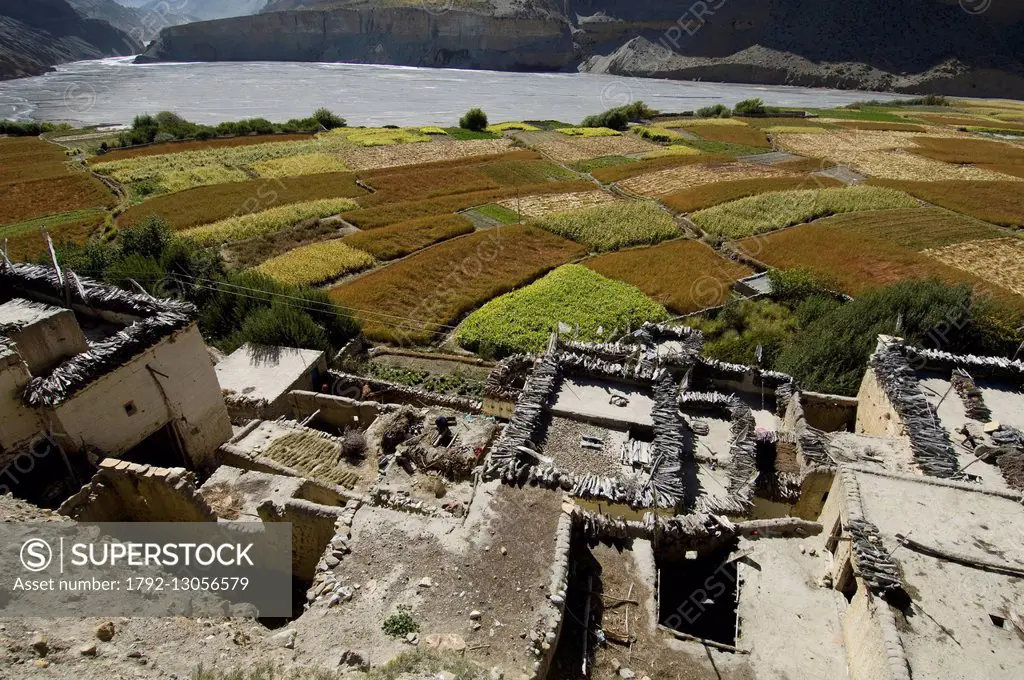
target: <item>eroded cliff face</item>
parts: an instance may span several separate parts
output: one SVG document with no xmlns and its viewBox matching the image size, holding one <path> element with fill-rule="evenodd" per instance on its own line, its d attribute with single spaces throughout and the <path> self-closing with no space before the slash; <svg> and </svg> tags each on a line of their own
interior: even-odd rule
<svg viewBox="0 0 1024 680">
<path fill-rule="evenodd" d="M 449 11 L 437 14 L 411 7 L 285 11 L 166 28 L 139 61 L 180 60 L 203 61 L 323 61 L 502 70 L 557 70 L 575 61 L 570 27 L 564 22 L 545 18 L 504 18 L 463 11 Z"/>
</svg>

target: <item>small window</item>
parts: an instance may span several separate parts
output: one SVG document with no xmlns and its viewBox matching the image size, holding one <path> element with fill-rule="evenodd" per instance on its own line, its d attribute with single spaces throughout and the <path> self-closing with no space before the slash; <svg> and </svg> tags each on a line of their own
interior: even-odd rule
<svg viewBox="0 0 1024 680">
<path fill-rule="evenodd" d="M 125 412 L 129 417 L 134 415 L 138 412 L 134 402 L 130 401 L 123 406 Z"/>
</svg>

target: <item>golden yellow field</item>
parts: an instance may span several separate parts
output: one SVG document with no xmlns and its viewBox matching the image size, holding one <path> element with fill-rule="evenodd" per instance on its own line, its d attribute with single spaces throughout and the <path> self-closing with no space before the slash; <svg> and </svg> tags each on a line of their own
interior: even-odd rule
<svg viewBox="0 0 1024 680">
<path fill-rule="evenodd" d="M 1012 237 L 964 242 L 921 252 L 943 263 L 972 274 L 1024 296 L 1024 240 Z"/>
<path fill-rule="evenodd" d="M 258 270 L 285 284 L 301 286 L 320 284 L 366 268 L 372 265 L 374 261 L 372 256 L 347 244 L 340 240 L 331 240 L 300 247 L 266 261 L 259 266 Z"/>
<path fill-rule="evenodd" d="M 324 199 L 281 206 L 258 212 L 240 215 L 209 224 L 185 230 L 182 234 L 204 245 L 214 245 L 229 241 L 236 241 L 255 237 L 280 230 L 310 219 L 319 219 L 357 208 L 358 204 L 354 201 L 344 198 Z"/>
<path fill-rule="evenodd" d="M 262 178 L 279 178 L 348 171 L 348 169 L 343 161 L 336 156 L 322 153 L 301 155 L 254 163 L 252 167 Z"/>
<path fill-rule="evenodd" d="M 791 176 L 793 173 L 770 166 L 740 162 L 718 165 L 683 165 L 635 177 L 619 182 L 619 186 L 626 191 L 645 196 L 657 196 L 679 190 L 716 182 L 770 177 Z"/>
<path fill-rule="evenodd" d="M 747 126 L 747 124 L 741 120 L 733 118 L 681 118 L 677 119 L 670 119 L 658 121 L 654 123 L 654 127 L 665 128 L 684 128 L 714 126 Z"/>
<path fill-rule="evenodd" d="M 616 197 L 611 193 L 599 190 L 594 191 L 528 196 L 518 199 L 512 198 L 498 201 L 498 204 L 513 211 L 520 211 L 524 217 L 539 217 L 554 213 L 591 207 L 616 201 Z"/>
</svg>

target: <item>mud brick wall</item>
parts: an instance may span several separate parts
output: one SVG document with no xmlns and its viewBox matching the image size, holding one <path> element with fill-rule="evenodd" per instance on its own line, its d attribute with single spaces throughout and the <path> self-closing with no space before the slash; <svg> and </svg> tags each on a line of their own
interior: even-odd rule
<svg viewBox="0 0 1024 680">
<path fill-rule="evenodd" d="M 60 507 L 59 512 L 81 522 L 217 522 L 216 514 L 199 494 L 192 474 L 182 468 L 162 468 L 109 458 L 102 461 L 93 479 Z"/>
<path fill-rule="evenodd" d="M 306 500 L 291 499 L 280 505 L 268 499 L 257 508 L 260 518 L 265 522 L 290 522 L 292 526 L 292 559 L 293 577 L 306 581 L 312 581 L 316 572 L 316 567 L 324 552 L 325 548 L 336 534 L 335 524 L 344 513 L 344 508 L 323 506 Z"/>
<path fill-rule="evenodd" d="M 301 421 L 318 411 L 317 420 L 327 425 L 343 430 L 347 428 L 365 429 L 381 414 L 396 409 L 398 406 L 370 401 L 364 402 L 344 397 L 301 390 L 293 390 L 287 396 L 289 413 L 292 418 Z"/>
<path fill-rule="evenodd" d="M 858 405 L 855 431 L 858 433 L 899 439 L 906 437 L 905 427 L 900 417 L 878 379 L 874 369 L 869 367 L 863 379 L 858 395 Z"/>
</svg>

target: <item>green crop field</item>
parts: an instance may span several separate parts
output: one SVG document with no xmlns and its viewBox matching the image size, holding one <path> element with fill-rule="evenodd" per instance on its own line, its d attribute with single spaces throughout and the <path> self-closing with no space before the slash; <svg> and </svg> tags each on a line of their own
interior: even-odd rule
<svg viewBox="0 0 1024 680">
<path fill-rule="evenodd" d="M 586 245 L 595 251 L 609 251 L 635 245 L 655 243 L 681 235 L 678 227 L 670 215 L 650 202 L 635 201 L 631 202 L 617 202 L 576 211 L 556 213 L 536 220 L 533 224 L 554 233 Z"/>
<path fill-rule="evenodd" d="M 564 265 L 533 284 L 493 300 L 469 316 L 459 327 L 455 337 L 463 347 L 490 357 L 497 357 L 522 352 L 540 352 L 545 348 L 552 332 L 560 322 L 580 331 L 572 337 L 587 341 L 609 339 L 616 330 L 622 333 L 647 321 L 662 321 L 668 317 L 665 308 L 650 299 L 635 287 L 605 277 L 581 265 Z"/>
<path fill-rule="evenodd" d="M 874 187 L 850 187 L 778 192 L 773 192 L 736 200 L 694 213 L 690 218 L 709 234 L 727 238 L 741 238 L 778 229 L 835 214 L 859 211 L 917 207 L 919 202 L 905 193 L 890 189 Z"/>
</svg>

